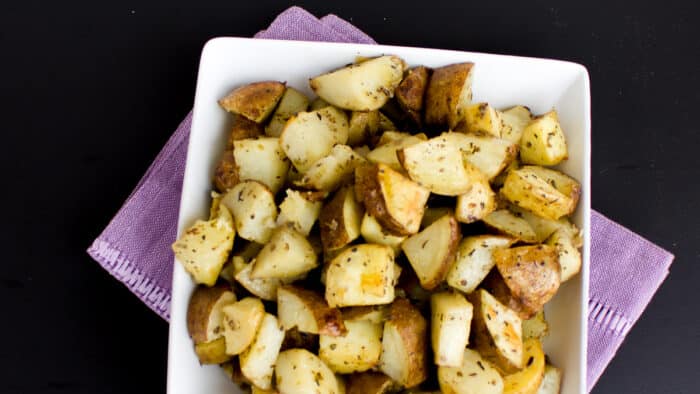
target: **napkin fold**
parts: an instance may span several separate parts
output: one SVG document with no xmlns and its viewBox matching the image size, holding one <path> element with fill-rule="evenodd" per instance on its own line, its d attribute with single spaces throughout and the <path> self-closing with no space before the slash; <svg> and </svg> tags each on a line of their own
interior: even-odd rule
<svg viewBox="0 0 700 394">
<path fill-rule="evenodd" d="M 175 131 L 116 215 L 89 248 L 88 253 L 107 271 L 126 286 L 155 312 L 169 321 L 171 279 L 174 259 L 170 246 L 176 237 L 179 206 L 192 113 L 189 113 Z M 588 317 L 588 391 L 592 388 L 632 327 L 668 273 L 673 255 L 594 211 L 591 218 L 591 240 L 590 293 Z M 268 28 L 256 34 L 256 38 L 343 42 L 375 44 L 374 40 L 351 24 L 332 14 L 319 19 L 300 7 L 291 7 L 279 15 Z"/>
</svg>

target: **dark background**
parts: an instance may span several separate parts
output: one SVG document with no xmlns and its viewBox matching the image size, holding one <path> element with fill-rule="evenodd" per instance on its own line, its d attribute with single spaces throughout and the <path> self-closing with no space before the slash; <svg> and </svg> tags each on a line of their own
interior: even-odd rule
<svg viewBox="0 0 700 394">
<path fill-rule="evenodd" d="M 50 2 L 4 2 L 0 14 L 2 147 L 2 205 L 5 217 L 0 275 L 3 344 L 0 348 L 0 393 L 124 393 L 165 391 L 167 325 L 88 257 L 84 251 L 109 221 L 192 104 L 200 49 L 209 38 L 220 36 L 250 36 L 267 25 L 288 3 L 263 0 L 247 1 L 152 1 Z M 431 1 L 414 8 L 405 2 L 353 1 L 349 2 L 311 1 L 299 3 L 317 15 L 335 13 L 357 25 L 381 43 L 488 52 L 565 59 L 586 65 L 591 75 L 593 131 L 593 207 L 676 254 L 670 274 L 596 387 L 594 393 L 697 393 L 700 320 L 696 299 L 700 270 L 700 231 L 696 231 L 700 196 L 700 136 L 697 126 L 700 85 L 700 32 L 697 7 L 670 2 L 569 2 L 507 2 Z"/>
</svg>

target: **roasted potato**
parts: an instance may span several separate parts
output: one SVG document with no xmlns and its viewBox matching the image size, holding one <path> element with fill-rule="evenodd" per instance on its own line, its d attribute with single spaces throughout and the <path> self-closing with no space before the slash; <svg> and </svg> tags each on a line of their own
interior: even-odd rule
<svg viewBox="0 0 700 394">
<path fill-rule="evenodd" d="M 227 207 L 219 204 L 217 216 L 207 221 L 198 220 L 182 234 L 178 240 L 172 245 L 172 249 L 177 259 L 196 282 L 210 286 L 214 285 L 224 265 L 233 246 L 236 233 L 231 215 Z"/>
<path fill-rule="evenodd" d="M 536 338 L 541 340 L 548 335 L 549 331 L 549 326 L 545 318 L 544 311 L 540 311 L 531 318 L 526 320 L 523 320 L 522 325 L 523 339 Z"/>
<path fill-rule="evenodd" d="M 363 244 L 350 247 L 342 252 L 331 261 L 326 272 L 326 283 L 325 298 L 330 307 L 356 306 L 388 304 L 394 300 L 394 264 L 393 251 L 389 246 L 370 244 Z"/>
<path fill-rule="evenodd" d="M 369 143 L 373 143 L 377 139 L 377 135 L 381 132 L 387 130 L 395 130 L 396 128 L 392 121 L 376 109 L 375 111 L 353 111 L 349 120 L 349 131 L 347 144 L 351 146 L 356 146 Z"/>
<path fill-rule="evenodd" d="M 482 219 L 485 224 L 499 233 L 510 236 L 527 243 L 533 243 L 537 241 L 537 237 L 535 232 L 528 222 L 512 213 L 506 209 L 499 209 L 492 212 Z"/>
<path fill-rule="evenodd" d="M 500 193 L 512 203 L 547 219 L 557 220 L 563 216 L 573 213 L 576 208 L 581 192 L 580 184 L 572 178 L 558 171 L 534 166 L 525 166 L 517 170 L 510 172 Z"/>
<path fill-rule="evenodd" d="M 222 310 L 223 318 L 223 333 L 225 340 L 226 354 L 233 355 L 238 355 L 248 348 L 253 341 L 261 325 L 265 312 L 264 306 L 260 299 L 252 297 L 247 297 L 232 304 L 224 306 Z"/>
<path fill-rule="evenodd" d="M 513 161 L 517 158 L 518 149 L 517 145 L 506 140 L 484 135 L 477 135 L 454 132 L 448 132 L 441 135 L 441 136 L 457 146 L 463 153 L 466 160 L 477 168 L 490 180 L 494 178 L 508 166 Z"/>
<path fill-rule="evenodd" d="M 408 70 L 405 76 L 396 89 L 395 94 L 397 101 L 400 106 L 416 124 L 422 125 L 422 116 L 424 105 L 424 100 L 429 80 L 431 70 L 423 66 L 419 66 Z"/>
<path fill-rule="evenodd" d="M 382 350 L 379 367 L 381 371 L 403 387 L 414 387 L 427 379 L 427 322 L 416 308 L 406 299 L 398 298 L 390 307 L 387 320 L 384 325 L 382 340 Z"/>
<path fill-rule="evenodd" d="M 228 361 L 233 357 L 225 353 L 225 339 L 221 336 L 220 338 L 207 342 L 195 344 L 195 352 L 199 360 L 200 364 L 221 364 Z"/>
<path fill-rule="evenodd" d="M 287 225 L 283 225 L 274 230 L 269 241 L 252 262 L 253 267 L 251 273 L 251 278 L 263 278 L 267 279 L 271 278 L 286 279 L 297 278 L 312 269 L 318 265 L 318 260 L 315 252 L 306 237 L 294 230 L 293 226 Z"/>
<path fill-rule="evenodd" d="M 382 324 L 375 323 L 368 320 L 355 320 L 344 322 L 348 332 L 342 336 L 331 336 L 321 334 L 319 340 L 319 357 L 336 373 L 364 372 L 378 364 L 382 347 Z"/>
<path fill-rule="evenodd" d="M 424 211 L 424 214 L 421 223 L 421 229 L 425 228 L 444 216 L 449 214 L 455 216 L 454 209 L 450 207 L 438 206 L 427 206 Z"/>
<path fill-rule="evenodd" d="M 425 121 L 427 125 L 444 126 L 448 126 L 451 130 L 464 118 L 464 108 L 471 103 L 472 97 L 472 89 L 473 63 L 460 63 L 441 67 L 434 69 L 429 81 L 425 98 Z"/>
<path fill-rule="evenodd" d="M 431 341 L 434 354 L 434 363 L 439 366 L 461 367 L 463 361 L 464 351 L 469 342 L 470 327 L 473 315 L 473 307 L 461 294 L 453 292 L 432 293 L 431 300 Z"/>
<path fill-rule="evenodd" d="M 286 155 L 298 171 L 303 173 L 310 169 L 317 161 L 328 155 L 335 144 L 346 144 L 348 136 L 348 122 L 347 115 L 342 111 L 334 107 L 330 106 L 315 111 L 298 113 L 290 118 L 285 125 L 280 136 L 280 143 Z"/>
<path fill-rule="evenodd" d="M 264 135 L 264 130 L 263 125 L 250 120 L 240 115 L 233 115 L 235 116 L 233 124 L 229 132 L 229 137 L 227 141 L 226 150 L 234 150 L 234 142 L 243 139 L 252 139 L 260 137 Z"/>
<path fill-rule="evenodd" d="M 568 158 L 568 151 L 565 136 L 561 128 L 556 111 L 553 110 L 545 114 L 534 118 L 525 128 L 522 135 L 520 143 L 520 158 L 523 163 L 546 166 L 553 166 Z"/>
<path fill-rule="evenodd" d="M 496 196 L 491 188 L 487 179 L 479 171 L 478 176 L 475 176 L 473 181 L 466 192 L 458 196 L 455 209 L 455 217 L 460 222 L 468 224 L 482 219 L 488 215 L 496 209 Z"/>
<path fill-rule="evenodd" d="M 221 200 L 221 205 L 230 210 L 233 216 L 236 229 L 238 234 L 241 238 L 260 243 L 265 243 L 269 240 L 275 225 L 277 217 L 277 208 L 275 204 L 273 193 L 263 184 L 255 181 L 245 181 L 238 184 L 224 195 Z"/>
<path fill-rule="evenodd" d="M 276 361 L 280 352 L 280 348 L 284 338 L 284 330 L 280 328 L 276 316 L 266 313 L 263 318 L 262 322 L 253 342 L 239 357 L 240 364 L 243 375 L 252 382 L 253 385 L 263 389 L 270 389 L 272 386 L 272 377 Z"/>
<path fill-rule="evenodd" d="M 557 230 L 547 239 L 546 244 L 552 246 L 556 251 L 558 256 L 558 260 L 561 270 L 561 282 L 564 282 L 570 279 L 580 271 L 582 264 L 582 260 L 581 253 L 575 245 L 574 240 L 569 230 L 565 228 L 561 228 Z"/>
<path fill-rule="evenodd" d="M 312 352 L 317 353 L 318 349 L 318 335 L 305 333 L 299 331 L 296 327 L 285 331 L 285 338 L 282 345 L 281 350 L 282 351 L 295 348 L 300 348 L 308 350 Z"/>
<path fill-rule="evenodd" d="M 264 81 L 248 84 L 233 90 L 225 97 L 219 100 L 219 105 L 225 110 L 245 117 L 248 119 L 257 123 L 263 123 L 274 110 L 286 90 L 284 83 L 275 81 Z"/>
<path fill-rule="evenodd" d="M 505 375 L 503 379 L 504 385 L 503 394 L 536 394 L 542 382 L 545 371 L 545 358 L 540 341 L 534 337 L 525 341 L 523 355 L 523 369 L 509 375 Z"/>
<path fill-rule="evenodd" d="M 357 64 L 353 64 L 314 78 L 310 79 L 309 83 L 312 90 L 320 97 L 331 104 L 344 109 L 355 111 L 370 111 L 379 109 L 394 95 L 394 91 L 401 81 L 406 66 L 403 60 L 396 56 L 388 55 L 371 59 Z"/>
<path fill-rule="evenodd" d="M 397 171 L 404 171 L 398 158 L 397 152 L 403 149 L 427 140 L 426 134 L 418 134 L 414 135 L 398 132 L 385 132 L 382 136 L 376 148 L 367 155 L 367 160 L 373 163 L 381 163 L 386 165 Z"/>
<path fill-rule="evenodd" d="M 371 306 L 356 306 L 342 309 L 342 316 L 344 321 L 357 321 L 366 320 L 376 324 L 383 324 L 387 316 L 388 310 L 388 305 L 375 305 Z"/>
<path fill-rule="evenodd" d="M 310 231 L 320 214 L 322 205 L 322 201 L 317 198 L 313 192 L 302 192 L 291 189 L 287 189 L 285 198 L 279 206 L 280 211 L 277 220 L 277 224 L 281 225 L 289 223 L 293 226 L 296 231 L 305 236 L 308 236 Z"/>
<path fill-rule="evenodd" d="M 317 97 L 310 103 L 309 108 L 310 111 L 314 111 L 331 106 L 331 104 L 330 104 L 321 98 Z"/>
<path fill-rule="evenodd" d="M 331 200 L 322 208 L 319 220 L 321 234 L 321 238 L 324 250 L 334 250 L 339 249 L 356 239 L 360 236 L 360 229 L 362 218 L 364 214 L 362 206 L 356 201 L 354 191 L 352 187 L 347 187 L 339 190 Z"/>
<path fill-rule="evenodd" d="M 341 311 L 335 308 L 330 308 L 321 295 L 311 290 L 304 289 L 297 286 L 288 285 L 278 288 L 277 295 L 277 312 L 281 326 L 286 330 L 296 327 L 301 332 L 313 334 L 320 334 L 332 337 L 345 335 L 347 331 L 341 315 Z"/>
<path fill-rule="evenodd" d="M 358 166 L 355 175 L 355 195 L 361 198 L 367 212 L 379 221 L 385 229 L 397 235 L 410 235 L 418 232 L 423 214 L 424 208 L 430 193 L 429 191 L 384 164 Z"/>
<path fill-rule="evenodd" d="M 417 143 L 409 147 L 397 150 L 397 156 L 401 165 L 407 172 L 410 179 L 438 195 L 455 196 L 466 193 L 474 183 L 486 180 L 480 171 L 472 165 L 464 160 L 462 153 L 458 145 L 444 137 L 437 137 L 426 141 Z"/>
<path fill-rule="evenodd" d="M 236 302 L 236 296 L 231 290 L 229 286 L 222 285 L 213 287 L 200 286 L 196 287 L 190 298 L 186 317 L 188 332 L 195 344 L 210 342 L 222 337 L 224 333 L 223 316 L 222 309 L 226 306 Z"/>
<path fill-rule="evenodd" d="M 449 286 L 465 293 L 472 293 L 488 274 L 495 265 L 493 257 L 493 250 L 500 248 L 507 248 L 515 241 L 511 237 L 488 235 L 468 236 L 461 241 L 457 250 L 455 262 L 449 270 L 446 279 Z"/>
<path fill-rule="evenodd" d="M 542 381 L 536 393 L 537 394 L 560 394 L 560 389 L 562 377 L 562 371 L 558 368 L 551 365 L 547 365 L 546 364 Z"/>
<path fill-rule="evenodd" d="M 234 266 L 238 266 L 236 271 L 235 278 L 238 283 L 252 294 L 264 300 L 271 301 L 275 301 L 277 298 L 277 291 L 280 286 L 287 284 L 299 279 L 301 277 L 295 277 L 286 279 L 272 278 L 253 278 L 251 275 L 253 265 L 245 262 L 241 257 L 233 256 L 233 262 Z"/>
<path fill-rule="evenodd" d="M 394 235 L 385 230 L 377 220 L 369 214 L 365 213 L 361 223 L 360 232 L 363 238 L 367 242 L 389 246 L 396 252 L 400 251 L 401 243 L 407 238 L 404 236 L 400 236 Z"/>
<path fill-rule="evenodd" d="M 328 156 L 320 159 L 303 175 L 301 179 L 294 183 L 300 187 L 325 191 L 332 191 L 342 185 L 351 181 L 354 175 L 355 168 L 367 162 L 363 157 L 354 152 L 353 149 L 346 145 L 339 144 L 334 146 Z"/>
<path fill-rule="evenodd" d="M 501 131 L 501 138 L 509 141 L 515 144 L 519 144 L 524 130 L 532 119 L 532 114 L 529 108 L 524 106 L 515 106 L 503 111 L 499 115 L 502 122 Z"/>
<path fill-rule="evenodd" d="M 448 214 L 439 219 L 417 234 L 407 238 L 401 245 L 403 251 L 417 275 L 423 288 L 431 291 L 443 282 L 450 267 L 454 262 L 461 235 L 460 227 L 454 216 Z"/>
<path fill-rule="evenodd" d="M 309 99 L 301 92 L 291 87 L 287 87 L 278 104 L 271 118 L 264 131 L 267 136 L 274 137 L 279 137 L 288 119 L 298 113 L 307 110 L 309 103 Z"/>
<path fill-rule="evenodd" d="M 515 312 L 499 302 L 496 298 L 483 289 L 479 289 L 468 296 L 474 307 L 474 339 L 477 350 L 487 359 L 493 362 L 503 371 L 509 373 L 524 367 L 523 358 L 522 321 Z"/>
<path fill-rule="evenodd" d="M 348 375 L 347 394 L 387 394 L 391 392 L 395 389 L 395 383 L 387 376 L 381 373 L 375 372 L 365 372 Z"/>
<path fill-rule="evenodd" d="M 548 239 L 553 233 L 559 229 L 566 231 L 575 227 L 570 223 L 566 217 L 555 220 L 544 218 L 513 204 L 508 204 L 506 208 L 516 216 L 525 220 L 531 227 L 535 233 L 536 237 L 535 243 L 541 243 Z"/>
<path fill-rule="evenodd" d="M 341 394 L 338 380 L 331 369 L 317 356 L 305 349 L 291 349 L 280 353 L 275 366 L 276 386 L 280 393 L 289 394 L 306 394 L 310 393 Z"/>
<path fill-rule="evenodd" d="M 504 385 L 503 380 L 497 369 L 492 366 L 491 363 L 481 357 L 477 351 L 470 349 L 454 349 L 463 352 L 462 361 L 458 366 L 438 366 L 438 379 L 442 394 L 502 394 Z"/>
<path fill-rule="evenodd" d="M 487 103 L 473 103 L 464 107 L 463 112 L 463 118 L 458 125 L 454 128 L 455 130 L 469 133 L 490 135 L 494 137 L 501 138 L 502 121 L 498 112 L 491 106 Z"/>
<path fill-rule="evenodd" d="M 284 185 L 286 176 L 289 169 L 289 162 L 280 146 L 278 138 L 269 138 L 245 139 L 234 141 L 234 147 L 233 154 L 238 172 L 238 177 L 240 181 L 251 180 L 257 181 L 268 187 L 273 194 L 276 194 L 279 189 Z"/>
<path fill-rule="evenodd" d="M 232 150 L 225 151 L 216 168 L 214 174 L 213 182 L 217 191 L 226 192 L 240 182 L 238 170 Z"/>
</svg>

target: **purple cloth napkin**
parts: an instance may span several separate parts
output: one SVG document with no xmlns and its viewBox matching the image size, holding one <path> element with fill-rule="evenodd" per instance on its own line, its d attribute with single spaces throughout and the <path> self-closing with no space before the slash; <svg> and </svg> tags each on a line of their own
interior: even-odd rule
<svg viewBox="0 0 700 394">
<path fill-rule="evenodd" d="M 175 239 L 180 198 L 191 119 L 191 112 L 181 123 L 114 218 L 88 250 L 89 254 L 117 279 L 123 283 L 148 306 L 165 319 L 169 321 L 171 278 L 174 259 L 170 246 Z M 601 374 L 667 274 L 674 256 L 594 211 L 591 220 L 591 238 L 590 296 L 588 318 L 588 386 L 589 392 Z M 354 26 L 332 14 L 319 19 L 298 7 L 292 7 L 280 14 L 267 29 L 255 34 L 257 38 L 365 43 L 372 44 L 377 43 Z"/>
</svg>

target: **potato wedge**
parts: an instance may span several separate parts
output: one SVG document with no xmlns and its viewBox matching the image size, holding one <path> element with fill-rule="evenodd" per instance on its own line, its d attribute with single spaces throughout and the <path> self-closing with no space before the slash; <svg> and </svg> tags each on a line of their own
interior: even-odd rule
<svg viewBox="0 0 700 394">
<path fill-rule="evenodd" d="M 514 204 L 508 204 L 507 208 L 516 216 L 521 218 L 528 222 L 536 235 L 536 242 L 541 243 L 548 239 L 553 233 L 559 229 L 566 231 L 573 228 L 567 218 L 563 217 L 557 220 L 548 219 L 537 215 Z"/>
<path fill-rule="evenodd" d="M 381 163 L 389 166 L 396 171 L 403 171 L 403 169 L 397 155 L 397 151 L 427 140 L 426 134 L 419 134 L 413 135 L 405 133 L 395 132 L 385 132 L 382 136 L 378 144 L 378 146 L 367 155 L 367 160 L 373 163 Z"/>
<path fill-rule="evenodd" d="M 454 262 L 461 235 L 460 227 L 454 216 L 448 214 L 439 219 L 417 234 L 407 238 L 401 245 L 403 251 L 417 275 L 423 288 L 431 291 L 443 282 L 449 269 Z"/>
<path fill-rule="evenodd" d="M 211 286 L 215 284 L 218 276 L 224 265 L 233 246 L 236 233 L 231 215 L 227 207 L 219 204 L 217 216 L 207 221 L 197 220 L 192 226 L 188 228 L 172 246 L 176 259 L 181 262 L 186 271 L 190 274 L 195 282 Z"/>
<path fill-rule="evenodd" d="M 453 367 L 447 366 L 440 366 L 438 369 L 438 380 L 442 394 L 502 394 L 504 385 L 503 380 L 497 369 L 492 366 L 491 363 L 481 357 L 475 350 L 469 349 L 459 349 L 463 354 L 461 364 Z"/>
<path fill-rule="evenodd" d="M 289 394 L 305 394 L 312 393 L 339 394 L 341 393 L 338 381 L 332 370 L 317 356 L 305 349 L 290 349 L 280 353 L 275 366 L 276 386 L 280 393 Z"/>
<path fill-rule="evenodd" d="M 372 111 L 353 111 L 349 120 L 349 131 L 347 144 L 354 147 L 359 145 L 371 143 L 377 140 L 377 135 L 381 132 L 387 130 L 396 130 L 396 125 L 378 110 Z"/>
<path fill-rule="evenodd" d="M 335 144 L 346 144 L 348 136 L 348 122 L 347 115 L 342 111 L 334 107 L 329 106 L 315 111 L 307 112 L 301 112 L 291 117 L 287 122 L 280 136 L 280 143 L 286 155 L 298 171 L 303 173 L 310 169 L 316 162 L 330 153 Z"/>
<path fill-rule="evenodd" d="M 542 381 L 536 393 L 537 394 L 559 394 L 561 385 L 562 375 L 562 371 L 558 368 L 551 365 L 547 365 L 546 364 Z"/>
<path fill-rule="evenodd" d="M 369 214 L 365 213 L 361 223 L 360 232 L 363 238 L 366 242 L 390 246 L 396 254 L 401 248 L 401 243 L 407 238 L 404 236 L 396 236 L 383 229 L 380 223 L 373 217 Z"/>
<path fill-rule="evenodd" d="M 285 184 L 285 179 L 289 169 L 289 162 L 280 146 L 278 138 L 266 137 L 268 138 L 246 139 L 238 140 L 233 143 L 234 147 L 233 154 L 238 170 L 238 176 L 240 181 L 250 180 L 257 181 L 268 187 L 274 195 Z"/>
<path fill-rule="evenodd" d="M 522 322 L 516 313 L 502 304 L 493 296 L 483 289 L 479 289 L 468 296 L 474 307 L 474 338 L 476 347 L 483 357 L 493 362 L 504 372 L 511 372 L 524 367 L 523 357 Z"/>
<path fill-rule="evenodd" d="M 238 168 L 235 161 L 232 150 L 226 150 L 224 153 L 215 170 L 213 180 L 216 189 L 220 192 L 225 192 L 232 188 L 239 183 Z"/>
<path fill-rule="evenodd" d="M 544 311 L 540 311 L 531 318 L 526 320 L 523 320 L 522 325 L 523 339 L 536 338 L 541 340 L 548 335 L 549 329 L 548 323 L 545 319 Z"/>
<path fill-rule="evenodd" d="M 420 313 L 407 299 L 399 298 L 390 306 L 388 319 L 384 326 L 382 341 L 382 350 L 379 367 L 381 371 L 403 387 L 414 387 L 427 379 L 427 322 Z"/>
<path fill-rule="evenodd" d="M 537 394 L 545 372 L 545 358 L 540 341 L 534 337 L 525 341 L 523 355 L 523 369 L 512 374 L 503 377 L 504 387 L 503 394 Z"/>
<path fill-rule="evenodd" d="M 408 70 L 405 76 L 397 88 L 395 94 L 397 101 L 400 106 L 416 124 L 422 125 L 422 116 L 424 105 L 424 100 L 430 76 L 431 70 L 424 66 L 418 66 Z"/>
<path fill-rule="evenodd" d="M 371 59 L 357 64 L 353 64 L 325 74 L 310 79 L 309 84 L 312 90 L 320 97 L 331 104 L 344 109 L 355 111 L 370 111 L 379 109 L 394 95 L 394 91 L 401 81 L 406 66 L 403 60 L 396 56 L 388 55 Z"/>
<path fill-rule="evenodd" d="M 287 189 L 285 198 L 279 207 L 280 211 L 277 220 L 277 225 L 291 224 L 296 231 L 305 236 L 308 236 L 310 231 L 320 214 L 322 205 L 322 201 L 318 201 L 311 192 L 302 192 L 291 189 Z"/>
<path fill-rule="evenodd" d="M 320 334 L 332 337 L 337 336 L 345 335 L 347 331 L 343 322 L 340 310 L 334 308 L 330 308 L 321 295 L 311 290 L 304 289 L 296 286 L 287 285 L 278 288 L 277 294 L 278 316 L 281 325 L 286 331 L 295 327 L 301 332 L 313 334 Z"/>
<path fill-rule="evenodd" d="M 339 144 L 334 146 L 328 156 L 320 159 L 303 175 L 301 179 L 295 182 L 296 185 L 305 188 L 326 191 L 332 191 L 342 185 L 350 182 L 354 175 L 355 168 L 365 163 L 365 159 L 353 151 L 353 149 L 346 145 Z"/>
<path fill-rule="evenodd" d="M 227 141 L 226 150 L 234 150 L 234 142 L 238 140 L 256 138 L 260 137 L 264 135 L 264 130 L 263 125 L 250 120 L 240 115 L 233 115 L 235 116 L 233 124 L 229 132 L 229 137 Z"/>
<path fill-rule="evenodd" d="M 472 91 L 471 84 L 473 73 L 473 63 L 460 63 L 445 66 L 434 69 L 429 82 L 425 98 L 425 121 L 427 125 L 444 126 L 448 126 L 451 130 L 463 119 L 465 107 L 471 103 L 472 97 Z"/>
<path fill-rule="evenodd" d="M 378 364 L 382 347 L 382 324 L 374 323 L 368 320 L 345 321 L 347 332 L 344 336 L 331 336 L 321 334 L 319 340 L 319 357 L 336 373 L 364 372 Z"/>
<path fill-rule="evenodd" d="M 531 121 L 532 119 L 532 113 L 528 107 L 518 105 L 500 112 L 500 118 L 502 122 L 501 131 L 501 138 L 509 141 L 515 144 L 519 144 L 524 130 Z"/>
<path fill-rule="evenodd" d="M 498 270 L 515 299 L 521 304 L 521 310 L 516 310 L 521 317 L 526 319 L 532 317 L 543 308 L 544 304 L 552 298 L 558 289 L 560 284 L 561 272 L 556 249 L 547 245 L 530 245 L 507 249 L 494 250 L 493 255 Z"/>
<path fill-rule="evenodd" d="M 331 307 L 355 306 L 388 304 L 394 300 L 394 264 L 393 251 L 389 246 L 370 244 L 363 244 L 349 247 L 332 260 L 328 267 L 326 274 L 326 282 L 325 299 Z"/>
<path fill-rule="evenodd" d="M 267 279 L 271 278 L 286 279 L 297 278 L 319 265 L 318 260 L 315 252 L 306 237 L 299 233 L 290 225 L 283 225 L 274 230 L 268 242 L 252 262 L 253 267 L 251 273 L 251 278 L 263 278 Z"/>
<path fill-rule="evenodd" d="M 495 261 L 493 258 L 493 251 L 500 248 L 507 248 L 515 241 L 512 238 L 503 236 L 487 235 L 465 237 L 460 243 L 457 252 L 455 262 L 449 270 L 446 279 L 449 286 L 465 293 L 472 293 L 484 279 L 495 265 Z"/>
<path fill-rule="evenodd" d="M 288 119 L 300 112 L 305 111 L 309 105 L 309 99 L 301 92 L 291 87 L 287 87 L 278 104 L 269 122 L 265 127 L 264 133 L 271 137 L 279 137 Z"/>
<path fill-rule="evenodd" d="M 516 216 L 506 209 L 499 209 L 492 212 L 482 219 L 485 224 L 499 233 L 510 236 L 527 243 L 533 243 L 537 241 L 537 237 L 535 232 L 527 221 L 521 218 Z"/>
<path fill-rule="evenodd" d="M 252 294 L 266 301 L 275 301 L 277 298 L 277 291 L 279 287 L 285 284 L 291 283 L 296 280 L 300 279 L 300 277 L 288 278 L 289 279 L 269 278 L 253 278 L 251 275 L 253 264 L 245 263 L 241 257 L 235 256 L 234 255 L 233 260 L 234 265 L 238 265 L 238 270 L 236 271 L 235 278 L 238 283 Z"/>
<path fill-rule="evenodd" d="M 556 220 L 566 215 L 573 213 L 576 208 L 581 192 L 581 186 L 576 180 L 558 171 L 534 166 L 525 166 L 517 170 L 510 172 L 501 191 L 502 195 L 511 202 L 544 218 Z"/>
<path fill-rule="evenodd" d="M 200 364 L 218 364 L 225 363 L 233 357 L 225 353 L 225 339 L 222 337 L 211 341 L 195 344 L 195 352 L 199 360 Z"/>
<path fill-rule="evenodd" d="M 468 224 L 482 219 L 491 213 L 496 209 L 496 196 L 491 187 L 487 179 L 479 171 L 479 174 L 466 192 L 458 196 L 455 209 L 455 217 L 459 222 Z"/>
<path fill-rule="evenodd" d="M 263 318 L 262 322 L 253 342 L 239 357 L 241 369 L 244 376 L 252 382 L 252 384 L 262 389 L 270 389 L 272 386 L 272 377 L 276 361 L 280 352 L 280 348 L 284 338 L 284 330 L 280 328 L 276 316 L 266 313 Z"/>
<path fill-rule="evenodd" d="M 464 107 L 463 112 L 463 118 L 460 122 L 454 129 L 458 131 L 466 132 L 476 134 L 482 134 L 500 138 L 501 136 L 502 121 L 498 112 L 491 106 L 487 103 L 473 103 Z"/>
<path fill-rule="evenodd" d="M 239 301 L 229 305 L 224 306 L 222 310 L 223 318 L 223 333 L 225 340 L 226 354 L 233 355 L 237 355 L 241 353 L 251 345 L 261 325 L 265 312 L 263 304 L 258 298 L 250 297 L 246 297 Z"/>
<path fill-rule="evenodd" d="M 461 294 L 453 292 L 432 293 L 431 300 L 431 342 L 434 355 L 434 363 L 439 366 L 448 366 L 457 367 L 462 366 L 464 351 L 469 342 L 470 327 L 473 315 L 473 306 Z"/>
<path fill-rule="evenodd" d="M 426 203 L 431 192 L 383 164 L 359 166 L 355 174 L 355 193 L 361 198 L 367 212 L 378 220 L 385 229 L 397 235 L 410 235 L 418 232 Z"/>
<path fill-rule="evenodd" d="M 387 376 L 381 373 L 375 372 L 364 372 L 362 373 L 353 374 L 348 376 L 347 394 L 387 394 L 391 392 L 395 389 L 395 383 Z"/>
<path fill-rule="evenodd" d="M 337 250 L 347 245 L 360 236 L 360 229 L 362 218 L 364 214 L 363 208 L 355 199 L 354 191 L 352 187 L 347 187 L 339 190 L 329 202 L 324 205 L 321 211 L 319 222 L 321 233 L 321 238 L 324 250 Z"/>
<path fill-rule="evenodd" d="M 224 195 L 220 204 L 230 210 L 233 216 L 236 229 L 241 238 L 260 243 L 265 243 L 269 240 L 275 225 L 277 214 L 277 208 L 275 204 L 273 193 L 263 184 L 255 181 L 245 181 L 238 184 Z"/>
<path fill-rule="evenodd" d="M 502 139 L 484 135 L 477 135 L 454 132 L 448 132 L 440 135 L 461 149 L 464 155 L 466 160 L 477 168 L 490 180 L 494 178 L 502 171 L 513 161 L 517 158 L 518 150 L 517 145 Z"/>
<path fill-rule="evenodd" d="M 210 342 L 222 337 L 224 333 L 223 316 L 222 309 L 226 306 L 236 302 L 236 296 L 231 290 L 229 286 L 224 286 L 208 287 L 199 285 L 195 289 L 190 298 L 186 317 L 188 332 L 195 344 Z"/>
<path fill-rule="evenodd" d="M 522 135 L 520 143 L 520 158 L 523 163 L 546 166 L 553 166 L 568 158 L 568 153 L 566 139 L 560 125 L 556 111 L 553 110 L 545 114 L 534 118 L 525 128 Z"/>
<path fill-rule="evenodd" d="M 410 179 L 436 194 L 448 196 L 455 196 L 466 193 L 470 188 L 472 184 L 486 179 L 481 172 L 472 165 L 464 160 L 462 153 L 458 145 L 443 137 L 437 137 L 426 141 L 415 144 L 409 147 L 397 150 L 397 156 L 401 165 L 407 172 Z"/>
<path fill-rule="evenodd" d="M 490 182 L 494 189 L 500 189 L 503 185 L 510 171 L 517 170 L 520 166 L 519 160 L 516 158 L 509 163 L 498 175 L 490 180 Z"/>
<path fill-rule="evenodd" d="M 253 83 L 239 87 L 230 92 L 227 96 L 218 101 L 219 105 L 225 110 L 245 117 L 248 119 L 257 123 L 263 123 L 273 111 L 286 90 L 284 83 L 275 81 L 263 81 Z"/>
<path fill-rule="evenodd" d="M 561 282 L 564 282 L 570 279 L 580 271 L 582 264 L 582 259 L 581 254 L 577 247 L 574 244 L 574 240 L 569 231 L 565 227 L 557 230 L 547 239 L 546 244 L 552 246 L 556 251 L 558 255 L 558 260 L 561 270 Z"/>
</svg>

